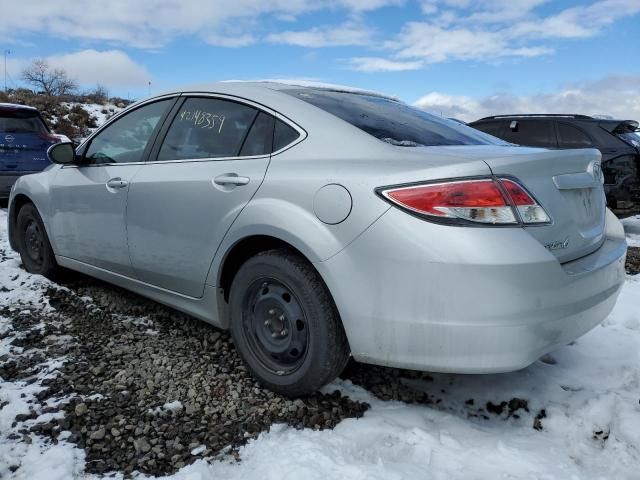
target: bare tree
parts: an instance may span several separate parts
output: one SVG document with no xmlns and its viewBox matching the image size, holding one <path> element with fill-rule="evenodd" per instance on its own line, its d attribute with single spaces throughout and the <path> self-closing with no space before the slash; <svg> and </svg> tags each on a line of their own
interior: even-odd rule
<svg viewBox="0 0 640 480">
<path fill-rule="evenodd" d="M 47 61 L 43 59 L 36 59 L 26 68 L 22 71 L 22 79 L 40 91 L 42 91 L 49 96 L 65 96 L 71 94 L 77 87 L 76 82 L 68 76 L 64 70 L 51 68 Z"/>
<path fill-rule="evenodd" d="M 86 92 L 85 95 L 91 102 L 103 105 L 108 102 L 109 96 L 109 92 L 107 88 L 103 85 L 98 83 L 95 88 Z"/>
</svg>

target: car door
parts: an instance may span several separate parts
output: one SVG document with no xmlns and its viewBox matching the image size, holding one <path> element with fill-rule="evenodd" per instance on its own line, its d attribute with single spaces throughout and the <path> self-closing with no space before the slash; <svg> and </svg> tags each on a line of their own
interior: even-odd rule
<svg viewBox="0 0 640 480">
<path fill-rule="evenodd" d="M 140 168 L 151 145 L 151 141 L 159 128 L 162 120 L 175 98 L 167 98 L 144 104 L 110 123 L 92 138 L 79 155 L 80 159 L 77 165 L 66 165 L 59 169 L 51 185 L 50 191 L 52 207 L 52 232 L 58 255 L 127 276 L 133 276 L 127 245 L 125 216 L 128 191 L 131 179 Z"/>
<path fill-rule="evenodd" d="M 234 220 L 262 183 L 270 158 L 275 120 L 272 114 L 250 103 L 221 97 L 187 97 L 167 126 L 162 143 L 155 146 L 149 162 L 141 167 L 130 189 L 127 211 L 127 226 L 130 257 L 135 271 L 140 279 L 152 285 L 193 297 L 201 297 L 211 261 L 222 239 Z"/>
</svg>

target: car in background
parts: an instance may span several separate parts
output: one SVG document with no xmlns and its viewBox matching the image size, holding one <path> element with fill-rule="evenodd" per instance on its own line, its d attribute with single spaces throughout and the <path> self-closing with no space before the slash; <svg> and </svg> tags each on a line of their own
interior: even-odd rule
<svg viewBox="0 0 640 480">
<path fill-rule="evenodd" d="M 555 151 L 515 146 L 462 124 L 430 114 L 386 96 L 337 88 L 304 87 L 267 82 L 225 82 L 177 90 L 140 102 L 111 118 L 75 150 L 70 142 L 53 145 L 47 153 L 56 166 L 18 180 L 10 196 L 8 218 L 9 240 L 29 272 L 52 276 L 60 266 L 89 274 L 169 305 L 222 328 L 230 329 L 237 349 L 248 368 L 263 385 L 286 395 L 305 395 L 335 379 L 351 355 L 358 361 L 388 366 L 444 372 L 480 373 L 512 371 L 525 367 L 550 350 L 568 343 L 598 325 L 611 311 L 625 279 L 626 242 L 621 222 L 606 208 L 598 152 L 594 149 Z"/>
<path fill-rule="evenodd" d="M 52 145 L 68 139 L 57 136 L 51 133 L 36 108 L 18 104 L 0 103 L 0 199 L 8 198 L 12 186 L 20 176 L 41 171 L 51 164 L 46 155 L 47 149 Z"/>
<path fill-rule="evenodd" d="M 599 118 L 583 115 L 532 114 L 528 115 L 503 115 L 486 117 L 468 124 L 472 127 L 512 143 L 524 146 L 564 149 L 595 148 L 601 152 L 606 197 L 608 206 L 619 215 L 634 213 L 640 209 L 640 138 L 636 132 L 638 128 L 638 122 L 631 120 L 618 120 L 607 118 Z"/>
</svg>

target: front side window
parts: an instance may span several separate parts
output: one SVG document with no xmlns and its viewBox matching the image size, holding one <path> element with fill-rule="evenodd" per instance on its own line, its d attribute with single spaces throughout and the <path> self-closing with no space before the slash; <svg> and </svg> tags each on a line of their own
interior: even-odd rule
<svg viewBox="0 0 640 480">
<path fill-rule="evenodd" d="M 405 147 L 456 145 L 506 145 L 503 141 L 468 126 L 452 120 L 436 116 L 398 101 L 374 95 L 319 89 L 308 88 L 304 89 L 286 89 L 282 91 L 332 114 L 382 141 L 395 145 Z"/>
<path fill-rule="evenodd" d="M 553 131 L 552 122 L 543 120 L 511 120 L 502 138 L 512 143 L 525 146 L 544 147 L 549 148 L 556 147 L 555 135 Z"/>
<path fill-rule="evenodd" d="M 93 138 L 85 154 L 85 163 L 92 164 L 125 163 L 141 162 L 148 143 L 151 138 L 158 123 L 174 99 L 167 99 L 140 107 L 113 122 Z"/>
<path fill-rule="evenodd" d="M 592 144 L 591 140 L 588 135 L 579 129 L 571 125 L 564 123 L 558 123 L 559 143 L 560 147 L 565 148 L 589 148 Z"/>
<path fill-rule="evenodd" d="M 189 98 L 184 103 L 174 118 L 161 147 L 158 156 L 159 161 L 212 158 L 231 157 L 238 156 L 243 145 L 244 141 L 258 114 L 255 108 L 232 101 L 210 98 Z M 251 154 L 260 148 L 254 145 Z"/>
</svg>

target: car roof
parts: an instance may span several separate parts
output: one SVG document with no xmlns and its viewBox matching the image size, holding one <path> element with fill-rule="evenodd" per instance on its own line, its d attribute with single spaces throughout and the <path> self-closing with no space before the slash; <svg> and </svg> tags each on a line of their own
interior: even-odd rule
<svg viewBox="0 0 640 480">
<path fill-rule="evenodd" d="M 302 80 L 276 80 L 269 79 L 251 81 L 233 80 L 191 85 L 165 92 L 165 94 L 180 92 L 201 92 L 234 93 L 240 90 L 245 90 L 247 94 L 268 90 L 275 91 L 289 90 L 293 88 L 300 90 L 309 90 L 358 94 L 372 96 L 398 101 L 397 97 L 375 91 L 347 86 L 318 82 Z"/>
<path fill-rule="evenodd" d="M 616 122 L 618 123 L 631 120 L 621 119 L 616 119 L 612 117 L 598 116 L 591 116 L 580 114 L 510 114 L 508 115 L 497 115 L 484 117 L 473 122 L 472 123 L 483 121 L 517 119 L 559 119 L 570 120 L 591 121 L 599 123 L 604 122 Z"/>
<path fill-rule="evenodd" d="M 18 110 L 33 111 L 38 112 L 37 108 L 31 106 L 18 104 L 10 103 L 0 103 L 0 109 L 7 110 Z"/>
</svg>

